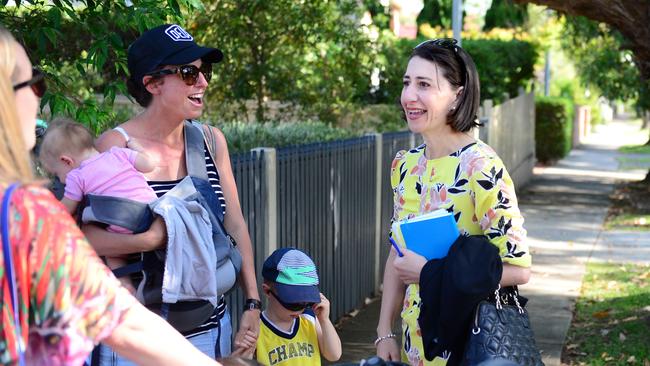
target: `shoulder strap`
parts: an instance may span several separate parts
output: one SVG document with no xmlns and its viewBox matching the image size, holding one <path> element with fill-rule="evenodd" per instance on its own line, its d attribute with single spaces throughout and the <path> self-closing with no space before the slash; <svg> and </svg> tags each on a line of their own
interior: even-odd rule
<svg viewBox="0 0 650 366">
<path fill-rule="evenodd" d="M 121 134 L 125 139 L 125 140 L 127 144 L 130 140 L 130 137 L 127 132 L 123 128 L 118 126 L 118 127 L 113 128 L 113 129 Z"/>
<path fill-rule="evenodd" d="M 9 212 L 12 193 L 19 185 L 15 183 L 8 187 L 3 198 L 1 215 L 0 219 L 1 223 L 4 264 L 4 269 L 7 279 L 11 300 L 11 305 L 13 310 L 18 352 L 19 362 L 21 366 L 25 365 L 24 354 L 21 326 L 19 316 L 20 308 L 19 310 L 17 292 L 15 282 L 15 276 L 12 253 L 9 237 Z"/>
<path fill-rule="evenodd" d="M 197 122 L 186 121 L 184 127 L 185 149 L 185 156 L 188 173 L 191 176 L 208 180 L 207 170 L 205 164 L 204 141 L 203 130 Z"/>
<path fill-rule="evenodd" d="M 206 124 L 202 124 L 204 134 L 207 144 L 209 152 L 215 163 L 216 165 L 216 160 L 215 160 L 217 148 L 216 143 L 216 138 L 213 130 L 210 126 Z"/>
</svg>

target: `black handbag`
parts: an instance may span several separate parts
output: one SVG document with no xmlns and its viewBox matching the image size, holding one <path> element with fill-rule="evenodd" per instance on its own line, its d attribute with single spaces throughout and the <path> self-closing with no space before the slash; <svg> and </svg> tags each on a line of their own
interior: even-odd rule
<svg viewBox="0 0 650 366">
<path fill-rule="evenodd" d="M 476 365 L 493 360 L 507 360 L 521 366 L 543 366 L 540 353 L 536 345 L 533 331 L 531 327 L 527 311 L 520 304 L 516 289 L 510 294 L 499 294 L 500 287 L 495 290 L 494 302 L 486 300 L 480 302 L 477 306 L 474 319 L 464 352 L 462 364 L 467 366 Z M 511 300 L 515 304 L 510 304 Z"/>
</svg>

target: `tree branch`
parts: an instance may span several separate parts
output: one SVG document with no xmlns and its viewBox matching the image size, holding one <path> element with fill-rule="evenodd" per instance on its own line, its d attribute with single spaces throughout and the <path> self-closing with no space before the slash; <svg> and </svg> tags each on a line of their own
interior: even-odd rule
<svg viewBox="0 0 650 366">
<path fill-rule="evenodd" d="M 634 0 L 513 0 L 517 3 L 531 3 L 546 6 L 560 12 L 575 16 L 584 16 L 593 20 L 605 23 L 618 30 L 623 36 L 629 40 L 629 48 L 633 53 L 641 74 L 646 80 L 650 80 L 650 42 L 647 41 L 650 37 L 650 2 Z"/>
</svg>

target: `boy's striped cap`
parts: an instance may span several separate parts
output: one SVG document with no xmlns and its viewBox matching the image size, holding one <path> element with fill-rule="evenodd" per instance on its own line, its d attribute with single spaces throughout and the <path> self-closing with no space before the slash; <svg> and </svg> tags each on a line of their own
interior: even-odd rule
<svg viewBox="0 0 650 366">
<path fill-rule="evenodd" d="M 316 267 L 311 258 L 301 250 L 294 248 L 281 248 L 273 252 L 265 261 L 263 265 L 262 274 L 263 278 L 267 280 L 276 283 L 274 287 L 279 298 L 286 303 L 320 303 L 319 280 Z"/>
</svg>

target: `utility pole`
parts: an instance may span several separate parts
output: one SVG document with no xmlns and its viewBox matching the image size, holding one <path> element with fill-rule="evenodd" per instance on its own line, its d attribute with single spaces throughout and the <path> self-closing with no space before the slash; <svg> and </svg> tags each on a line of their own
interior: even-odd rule
<svg viewBox="0 0 650 366">
<path fill-rule="evenodd" d="M 452 24 L 453 36 L 458 42 L 458 46 L 462 46 L 461 32 L 462 28 L 462 0 L 453 0 L 452 11 Z"/>
</svg>

